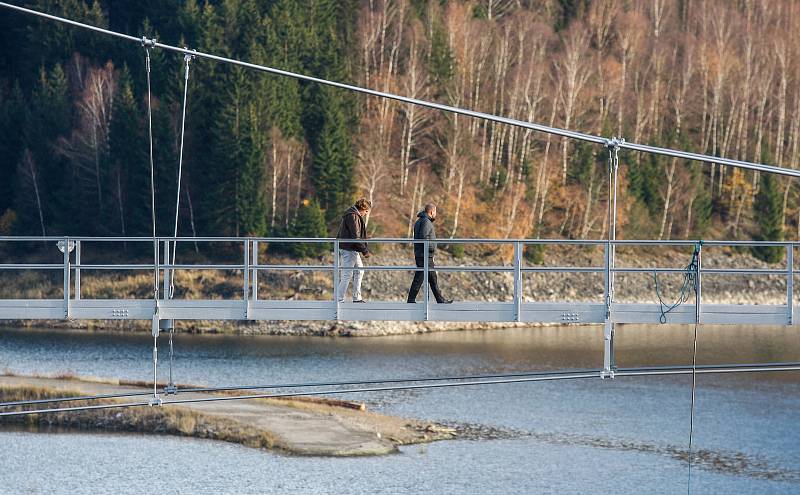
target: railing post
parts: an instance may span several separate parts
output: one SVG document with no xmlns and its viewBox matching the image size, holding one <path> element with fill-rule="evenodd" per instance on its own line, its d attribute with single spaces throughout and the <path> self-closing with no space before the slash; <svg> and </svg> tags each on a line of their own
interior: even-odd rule
<svg viewBox="0 0 800 495">
<path fill-rule="evenodd" d="M 75 296 L 75 300 L 81 300 L 81 271 L 80 267 L 81 261 L 81 241 L 77 240 L 75 243 L 75 253 L 76 251 L 75 262 L 76 266 L 75 271 L 75 279 L 74 284 Z"/>
<path fill-rule="evenodd" d="M 334 256 L 333 268 L 334 270 L 333 277 L 334 311 L 334 318 L 337 322 L 339 320 L 340 304 L 339 305 L 340 297 L 338 291 L 340 275 L 340 256 L 339 241 L 337 238 L 334 242 Z"/>
<path fill-rule="evenodd" d="M 522 253 L 523 247 L 522 242 L 518 241 L 514 243 L 514 321 L 519 322 L 521 321 L 521 313 L 523 293 L 521 265 L 522 265 Z"/>
<path fill-rule="evenodd" d="M 424 252 L 423 277 L 424 305 L 424 320 L 427 321 L 429 320 L 429 249 L 430 243 L 428 239 L 423 242 Z"/>
<path fill-rule="evenodd" d="M 702 242 L 698 242 L 696 246 L 697 254 L 696 288 L 695 315 L 696 324 L 700 324 L 702 315 L 701 304 L 702 306 Z"/>
<path fill-rule="evenodd" d="M 69 237 L 65 235 L 63 243 L 63 286 L 64 308 L 64 318 L 68 320 L 71 316 L 70 301 L 70 260 Z"/>
<path fill-rule="evenodd" d="M 787 267 L 787 301 L 788 325 L 793 325 L 793 249 L 793 244 L 789 243 L 786 247 Z"/>
<path fill-rule="evenodd" d="M 254 267 L 252 271 L 252 298 L 253 302 L 258 301 L 258 269 L 254 268 L 259 265 L 259 242 L 255 239 L 252 243 L 252 263 Z"/>
<path fill-rule="evenodd" d="M 248 238 L 243 241 L 244 266 L 243 267 L 243 295 L 245 319 L 250 319 L 250 244 Z"/>
</svg>

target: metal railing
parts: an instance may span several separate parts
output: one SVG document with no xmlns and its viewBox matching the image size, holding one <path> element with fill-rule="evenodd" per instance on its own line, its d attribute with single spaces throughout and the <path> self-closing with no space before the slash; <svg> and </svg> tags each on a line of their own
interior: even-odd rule
<svg viewBox="0 0 800 495">
<path fill-rule="evenodd" d="M 326 299 L 334 309 L 333 320 L 341 317 L 341 295 L 336 293 L 342 271 L 349 269 L 340 264 L 341 241 L 333 238 L 206 237 L 158 237 L 159 259 L 149 263 L 87 263 L 81 260 L 87 243 L 151 243 L 153 238 L 145 237 L 0 237 L 0 244 L 23 242 L 51 243 L 63 253 L 61 263 L 0 263 L 0 274 L 10 270 L 57 270 L 63 273 L 63 300 L 64 318 L 71 318 L 73 305 L 82 300 L 81 278 L 84 271 L 157 271 L 159 283 L 163 283 L 160 302 L 170 299 L 168 288 L 171 272 L 189 270 L 222 270 L 242 272 L 241 300 L 246 301 L 244 319 L 250 318 L 250 309 L 265 299 L 259 298 L 259 274 L 272 271 L 325 272 L 332 274 L 333 289 L 332 299 Z M 556 274 L 603 274 L 603 302 L 613 310 L 613 278 L 617 274 L 685 273 L 686 269 L 677 267 L 643 267 L 615 266 L 613 252 L 618 247 L 694 247 L 701 252 L 704 247 L 778 247 L 785 250 L 784 268 L 715 268 L 699 267 L 696 299 L 698 313 L 702 304 L 702 275 L 731 275 L 748 276 L 781 275 L 786 277 L 786 324 L 793 324 L 793 277 L 799 272 L 794 269 L 793 254 L 798 242 L 736 241 L 570 240 L 518 239 L 450 239 L 415 241 L 404 238 L 367 239 L 368 244 L 401 244 L 409 248 L 413 242 L 422 244 L 426 253 L 431 246 L 463 244 L 510 247 L 513 251 L 510 264 L 461 266 L 437 264 L 434 271 L 448 273 L 511 273 L 513 278 L 512 311 L 509 321 L 521 321 L 526 302 L 524 296 L 524 275 L 537 273 Z M 603 247 L 603 266 L 542 266 L 525 263 L 524 250 L 532 245 Z M 240 263 L 170 263 L 170 253 L 181 243 L 241 244 Z M 265 263 L 260 248 L 267 244 L 329 244 L 332 263 L 307 264 Z M 405 265 L 368 265 L 358 269 L 368 272 L 383 271 L 424 272 L 424 320 L 429 319 L 431 308 L 428 292 L 428 276 L 431 271 L 426 258 L 425 266 Z"/>
</svg>

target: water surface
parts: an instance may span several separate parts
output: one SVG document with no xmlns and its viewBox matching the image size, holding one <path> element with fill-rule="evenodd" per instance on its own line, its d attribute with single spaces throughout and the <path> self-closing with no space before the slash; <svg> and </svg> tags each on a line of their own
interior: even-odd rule
<svg viewBox="0 0 800 495">
<path fill-rule="evenodd" d="M 432 420 L 492 426 L 511 435 L 503 440 L 463 440 L 403 448 L 401 454 L 381 458 L 339 459 L 293 457 L 216 442 L 157 436 L 107 434 L 0 432 L 0 456 L 8 460 L 0 470 L 0 486 L 14 487 L 14 492 L 52 493 L 140 492 L 146 485 L 172 492 L 262 493 L 304 489 L 309 492 L 440 493 L 686 493 L 685 453 L 689 424 L 690 376 L 551 382 L 361 394 L 353 397 L 382 412 Z M 542 369 L 597 367 L 602 360 L 602 330 L 596 327 L 549 327 L 482 332 L 478 331 L 359 339 L 329 338 L 177 335 L 173 373 L 177 382 L 218 385 L 511 372 Z M 699 376 L 694 443 L 703 456 L 693 474 L 692 493 L 800 493 L 800 376 L 785 372 L 754 375 Z M 0 367 L 23 373 L 68 373 L 150 380 L 152 339 L 148 335 L 0 329 Z M 786 361 L 800 359 L 800 340 L 797 330 L 789 328 L 700 327 L 698 363 L 705 364 L 727 362 Z M 620 366 L 691 363 L 691 327 L 630 327 L 619 329 L 617 355 Z M 166 339 L 161 336 L 160 375 L 166 377 Z"/>
</svg>

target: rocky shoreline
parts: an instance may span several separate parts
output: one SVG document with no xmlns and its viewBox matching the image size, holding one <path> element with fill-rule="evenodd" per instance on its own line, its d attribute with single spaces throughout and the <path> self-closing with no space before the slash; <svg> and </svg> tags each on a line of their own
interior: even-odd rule
<svg viewBox="0 0 800 495">
<path fill-rule="evenodd" d="M 0 418 L 0 427 L 25 427 L 37 429 L 92 430 L 162 434 L 209 439 L 236 443 L 255 448 L 277 450 L 288 454 L 339 457 L 383 455 L 398 452 L 398 446 L 458 438 L 459 432 L 454 428 L 435 423 L 380 414 L 366 410 L 364 404 L 325 398 L 296 397 L 284 399 L 258 399 L 166 405 L 160 407 L 142 406 L 59 412 Z M 0 401 L 19 401 L 94 395 L 147 392 L 151 389 L 140 383 L 133 385 L 110 380 L 94 379 L 90 381 L 68 377 L 42 377 L 7 375 L 0 375 Z M 78 400 L 65 404 L 71 407 L 90 405 L 148 401 L 147 395 L 124 399 L 88 401 Z M 212 394 L 182 393 L 179 398 L 209 398 Z M 57 407 L 52 404 L 43 404 L 34 408 Z M 19 411 L 23 405 L 11 408 Z"/>
</svg>

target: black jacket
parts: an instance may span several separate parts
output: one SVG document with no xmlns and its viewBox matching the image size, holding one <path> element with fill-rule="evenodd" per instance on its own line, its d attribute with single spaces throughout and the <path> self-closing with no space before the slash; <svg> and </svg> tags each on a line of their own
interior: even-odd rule
<svg viewBox="0 0 800 495">
<path fill-rule="evenodd" d="M 367 239 L 365 220 L 361 216 L 355 206 L 351 206 L 342 217 L 337 235 L 337 239 Z M 363 242 L 340 242 L 340 249 L 365 253 L 369 251 L 367 243 Z"/>
<path fill-rule="evenodd" d="M 414 228 L 414 239 L 422 239 L 435 240 L 436 238 L 435 231 L 433 225 L 433 219 L 424 211 L 422 211 L 417 214 L 418 219 L 415 223 Z M 414 243 L 414 251 L 415 257 L 424 257 L 424 243 Z M 434 244 L 429 244 L 429 249 L 428 253 L 430 257 L 433 257 L 436 248 Z"/>
</svg>

